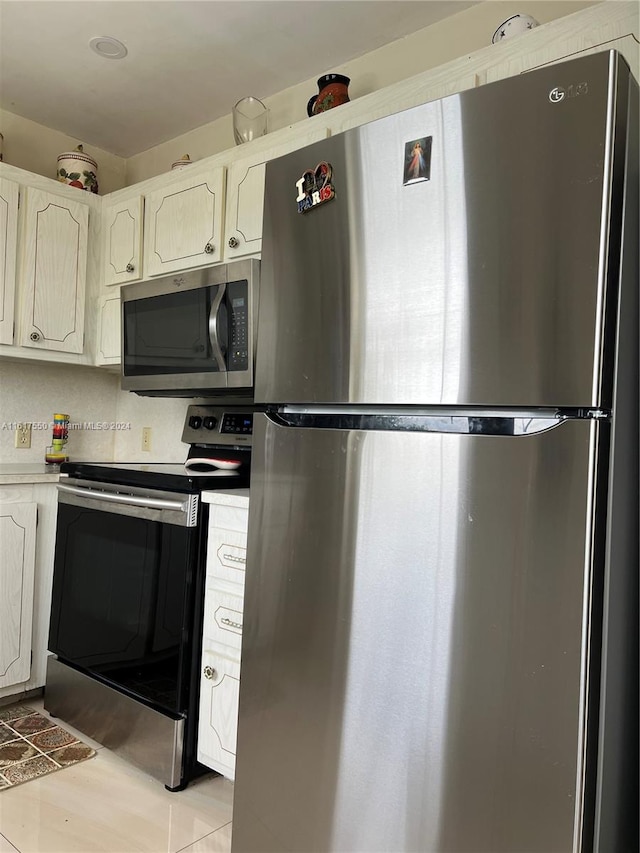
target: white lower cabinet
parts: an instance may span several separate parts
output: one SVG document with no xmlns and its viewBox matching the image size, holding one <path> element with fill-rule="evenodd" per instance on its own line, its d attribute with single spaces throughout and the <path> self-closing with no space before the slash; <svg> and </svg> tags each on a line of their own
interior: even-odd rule
<svg viewBox="0 0 640 853">
<path fill-rule="evenodd" d="M 204 649 L 202 657 L 203 670 L 201 688 L 198 747 L 198 760 L 230 779 L 234 779 L 237 730 L 240 661 Z"/>
<path fill-rule="evenodd" d="M 244 489 L 203 493 L 202 500 L 210 505 L 207 552 L 206 581 L 201 669 L 197 757 L 199 762 L 233 780 L 235 776 L 235 767 L 244 589 L 248 519 L 249 491 Z"/>
<path fill-rule="evenodd" d="M 0 485 L 0 700 L 44 686 L 45 681 L 56 525 L 57 493 L 54 482 Z"/>
<path fill-rule="evenodd" d="M 2 551 L 2 568 L 0 572 L 0 688 L 6 688 L 29 680 L 31 670 L 32 626 L 34 595 L 35 551 L 37 507 L 36 503 L 0 503 L 0 540 Z"/>
</svg>

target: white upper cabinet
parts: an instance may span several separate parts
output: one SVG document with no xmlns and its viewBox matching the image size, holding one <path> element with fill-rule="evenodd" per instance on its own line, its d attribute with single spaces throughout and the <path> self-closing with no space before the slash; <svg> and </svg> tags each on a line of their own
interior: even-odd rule
<svg viewBox="0 0 640 853">
<path fill-rule="evenodd" d="M 117 365 L 121 363 L 121 338 L 120 293 L 119 288 L 110 291 L 107 295 L 100 298 L 98 306 L 97 340 L 96 355 L 96 364 L 100 366 Z"/>
<path fill-rule="evenodd" d="M 252 163 L 244 160 L 233 164 L 229 170 L 227 198 L 227 207 L 225 237 L 226 243 L 224 254 L 227 259 L 252 254 L 260 253 L 262 237 L 263 204 L 265 177 L 265 162 Z"/>
<path fill-rule="evenodd" d="M 13 344 L 14 312 L 15 280 L 17 245 L 17 224 L 19 197 L 19 185 L 13 182 L 5 179 L 0 179 L 0 344 Z"/>
<path fill-rule="evenodd" d="M 20 344 L 24 346 L 73 353 L 83 353 L 85 292 L 86 282 L 88 223 L 88 208 L 85 204 L 40 190 L 27 187 L 23 231 L 23 264 L 21 282 L 24 304 Z"/>
<path fill-rule="evenodd" d="M 233 162 L 229 169 L 227 181 L 224 254 L 226 261 L 241 256 L 260 254 L 262 246 L 263 209 L 266 161 L 270 160 L 328 137 L 327 127 L 315 126 L 311 129 L 302 131 L 298 128 L 287 140 L 259 154 Z"/>
<path fill-rule="evenodd" d="M 104 240 L 103 263 L 103 282 L 108 286 L 133 282 L 142 278 L 142 241 L 144 200 L 141 195 L 125 201 L 105 205 L 103 209 L 103 226 Z"/>
<path fill-rule="evenodd" d="M 29 680 L 31 668 L 31 636 L 33 612 L 36 522 L 37 504 L 31 503 L 0 503 L 0 540 L 2 544 L 2 568 L 0 575 L 0 689 Z"/>
<path fill-rule="evenodd" d="M 222 259 L 222 244 L 224 205 L 225 171 L 222 166 L 210 172 L 193 175 L 178 182 L 173 182 L 165 188 L 148 194 L 146 200 L 144 238 L 144 262 L 145 276 L 155 276 L 211 264 Z"/>
</svg>

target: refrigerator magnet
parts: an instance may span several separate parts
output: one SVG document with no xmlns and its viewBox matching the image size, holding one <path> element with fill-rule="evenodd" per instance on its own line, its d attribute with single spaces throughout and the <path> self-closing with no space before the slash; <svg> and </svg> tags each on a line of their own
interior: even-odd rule
<svg viewBox="0 0 640 853">
<path fill-rule="evenodd" d="M 407 185 L 422 181 L 426 181 L 430 180 L 432 137 L 422 137 L 424 138 L 414 139 L 405 144 L 404 159 L 404 175 L 403 184 Z"/>
<path fill-rule="evenodd" d="M 328 162 L 322 161 L 312 170 L 305 171 L 296 183 L 298 212 L 304 213 L 335 197 L 335 190 L 332 183 L 332 166 Z"/>
</svg>

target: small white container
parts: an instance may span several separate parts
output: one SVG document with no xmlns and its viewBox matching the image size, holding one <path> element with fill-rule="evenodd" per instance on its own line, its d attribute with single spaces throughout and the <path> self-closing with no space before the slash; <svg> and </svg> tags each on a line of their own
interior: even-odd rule
<svg viewBox="0 0 640 853">
<path fill-rule="evenodd" d="M 495 31 L 492 37 L 492 43 L 494 44 L 505 39 L 527 32 L 540 24 L 532 16 L 525 14 L 516 14 L 502 22 Z"/>
</svg>

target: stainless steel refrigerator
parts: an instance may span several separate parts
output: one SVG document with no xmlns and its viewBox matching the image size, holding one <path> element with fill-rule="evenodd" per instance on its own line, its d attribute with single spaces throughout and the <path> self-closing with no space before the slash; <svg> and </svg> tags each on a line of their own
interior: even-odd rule
<svg viewBox="0 0 640 853">
<path fill-rule="evenodd" d="M 428 853 L 629 853 L 637 849 L 638 605 L 638 88 L 621 56 L 605 51 L 416 107 L 315 144 L 267 164 L 255 398 L 266 410 L 255 418 L 232 853 L 359 853 L 417 851 Z"/>
</svg>

